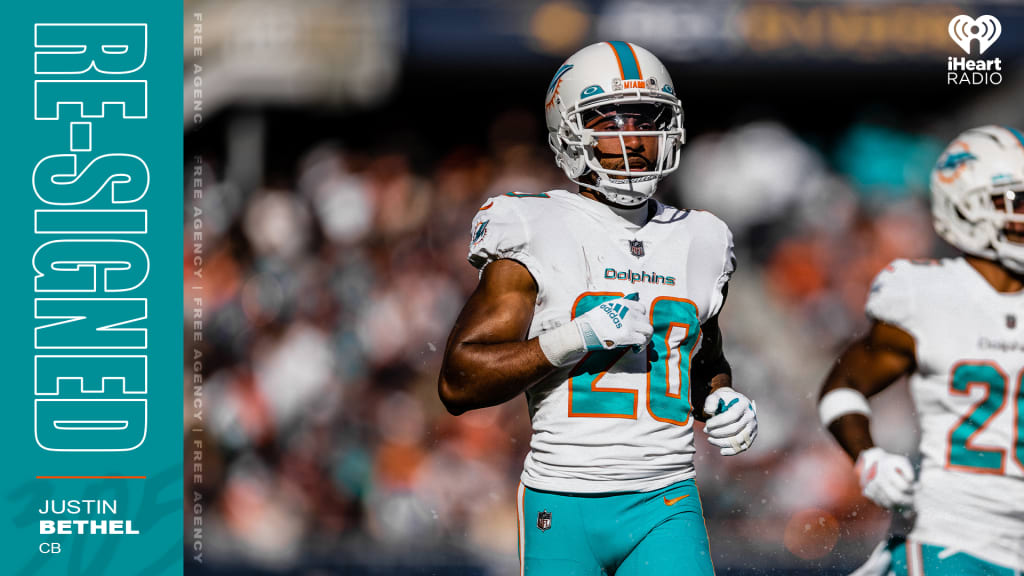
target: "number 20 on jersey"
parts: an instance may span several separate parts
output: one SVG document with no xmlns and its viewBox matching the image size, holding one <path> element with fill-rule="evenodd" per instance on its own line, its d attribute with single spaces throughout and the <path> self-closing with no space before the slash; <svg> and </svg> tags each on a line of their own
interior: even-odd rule
<svg viewBox="0 0 1024 576">
<path fill-rule="evenodd" d="M 654 332 L 647 353 L 647 367 L 645 372 L 628 373 L 631 377 L 646 378 L 647 412 L 656 420 L 678 425 L 688 425 L 691 410 L 690 397 L 690 366 L 692 355 L 700 339 L 700 324 L 696 305 L 690 300 L 671 297 L 657 297 L 649 305 L 649 316 Z M 630 351 L 629 347 L 588 353 L 570 372 L 569 385 L 569 416 L 636 419 L 638 411 L 638 388 L 625 388 L 603 387 L 601 382 Z M 572 318 L 576 318 L 606 301 L 622 297 L 622 292 L 585 292 L 578 297 L 572 309 Z"/>
</svg>

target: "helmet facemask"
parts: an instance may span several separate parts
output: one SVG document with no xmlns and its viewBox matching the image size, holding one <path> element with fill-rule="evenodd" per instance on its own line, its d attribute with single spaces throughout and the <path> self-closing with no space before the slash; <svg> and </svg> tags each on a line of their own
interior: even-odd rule
<svg viewBox="0 0 1024 576">
<path fill-rule="evenodd" d="M 598 191 L 608 200 L 618 205 L 633 206 L 643 203 L 655 192 L 658 181 L 678 168 L 681 147 L 685 140 L 685 133 L 682 127 L 682 109 L 676 96 L 654 90 L 639 90 L 587 97 L 568 109 L 561 101 L 557 103 L 561 121 L 558 132 L 549 134 L 549 143 L 556 153 L 556 160 L 573 182 Z"/>
<path fill-rule="evenodd" d="M 992 243 L 999 260 L 1005 267 L 1018 273 L 1024 273 L 1024 183 L 1018 182 L 997 187 L 988 198 L 994 214 L 993 220 L 995 225 L 996 235 Z"/>
<path fill-rule="evenodd" d="M 947 197 L 934 206 L 937 231 L 948 241 L 970 254 L 998 261 L 1007 268 L 1018 273 L 1024 273 L 1024 182 L 1008 182 L 1000 185 L 979 187 L 966 192 L 959 201 Z"/>
</svg>

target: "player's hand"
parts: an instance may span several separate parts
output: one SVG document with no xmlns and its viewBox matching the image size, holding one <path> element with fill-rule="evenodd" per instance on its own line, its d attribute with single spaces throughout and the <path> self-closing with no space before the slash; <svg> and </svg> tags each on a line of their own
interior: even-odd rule
<svg viewBox="0 0 1024 576">
<path fill-rule="evenodd" d="M 720 454 L 728 456 L 743 452 L 751 446 L 757 436 L 758 428 L 755 404 L 745 396 L 729 387 L 721 387 L 712 392 L 706 399 L 703 409 L 708 419 L 705 424 L 705 430 L 709 443 L 720 448 Z"/>
<path fill-rule="evenodd" d="M 575 319 L 574 322 L 578 327 L 587 351 L 608 350 L 632 345 L 637 352 L 648 344 L 653 332 L 653 326 L 647 318 L 647 308 L 635 299 L 636 295 L 632 294 L 624 298 L 618 298 L 604 302 Z"/>
<path fill-rule="evenodd" d="M 873 447 L 861 452 L 856 463 L 856 469 L 864 495 L 883 508 L 910 507 L 912 503 L 912 486 L 914 479 L 913 466 L 905 456 L 889 453 L 879 447 Z"/>
</svg>

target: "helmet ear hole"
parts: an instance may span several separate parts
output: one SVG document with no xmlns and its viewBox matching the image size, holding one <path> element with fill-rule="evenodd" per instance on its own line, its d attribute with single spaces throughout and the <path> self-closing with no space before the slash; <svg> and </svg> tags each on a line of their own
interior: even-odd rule
<svg viewBox="0 0 1024 576">
<path fill-rule="evenodd" d="M 580 177 L 586 170 L 586 165 L 585 160 L 582 155 L 577 150 L 575 153 L 567 155 L 568 166 L 567 167 L 567 173 L 570 178 L 573 179 Z"/>
<path fill-rule="evenodd" d="M 556 164 L 563 169 L 567 177 L 571 179 L 579 178 L 586 170 L 586 162 L 580 149 L 579 146 L 571 144 L 561 133 L 550 132 L 548 136 L 549 144 L 550 148 L 555 152 L 556 158 Z"/>
<path fill-rule="evenodd" d="M 563 145 L 565 152 L 564 158 L 566 163 L 565 168 L 567 175 L 570 179 L 575 179 L 582 175 L 586 170 L 586 162 L 581 149 L 577 146 L 569 144 L 563 140 Z"/>
</svg>

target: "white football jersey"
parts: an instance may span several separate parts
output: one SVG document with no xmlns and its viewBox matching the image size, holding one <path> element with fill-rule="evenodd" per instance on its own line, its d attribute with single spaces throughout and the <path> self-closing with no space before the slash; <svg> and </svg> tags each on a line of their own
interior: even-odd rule
<svg viewBox="0 0 1024 576">
<path fill-rule="evenodd" d="M 916 342 L 917 368 L 909 383 L 921 434 L 921 470 L 915 489 L 914 501 L 917 517 L 911 536 L 921 541 L 954 548 L 1003 566 L 1024 569 L 1024 372 L 1024 293 L 999 293 L 962 258 L 933 261 L 896 260 L 876 277 L 865 309 L 869 317 L 903 328 Z"/>
<path fill-rule="evenodd" d="M 469 261 L 480 270 L 496 259 L 515 259 L 529 270 L 539 287 L 529 338 L 567 323 L 605 300 L 636 293 L 646 308 L 655 331 L 648 349 L 637 352 L 627 348 L 590 353 L 574 366 L 561 368 L 526 392 L 534 432 L 521 481 L 527 486 L 539 490 L 579 493 L 655 490 L 693 476 L 693 421 L 689 397 L 689 365 L 700 344 L 700 325 L 719 312 L 723 301 L 723 289 L 734 268 L 732 234 L 721 220 L 707 212 L 679 210 L 656 202 L 657 214 L 639 229 L 601 203 L 562 189 L 540 194 L 512 193 L 488 199 L 473 221 Z"/>
</svg>

